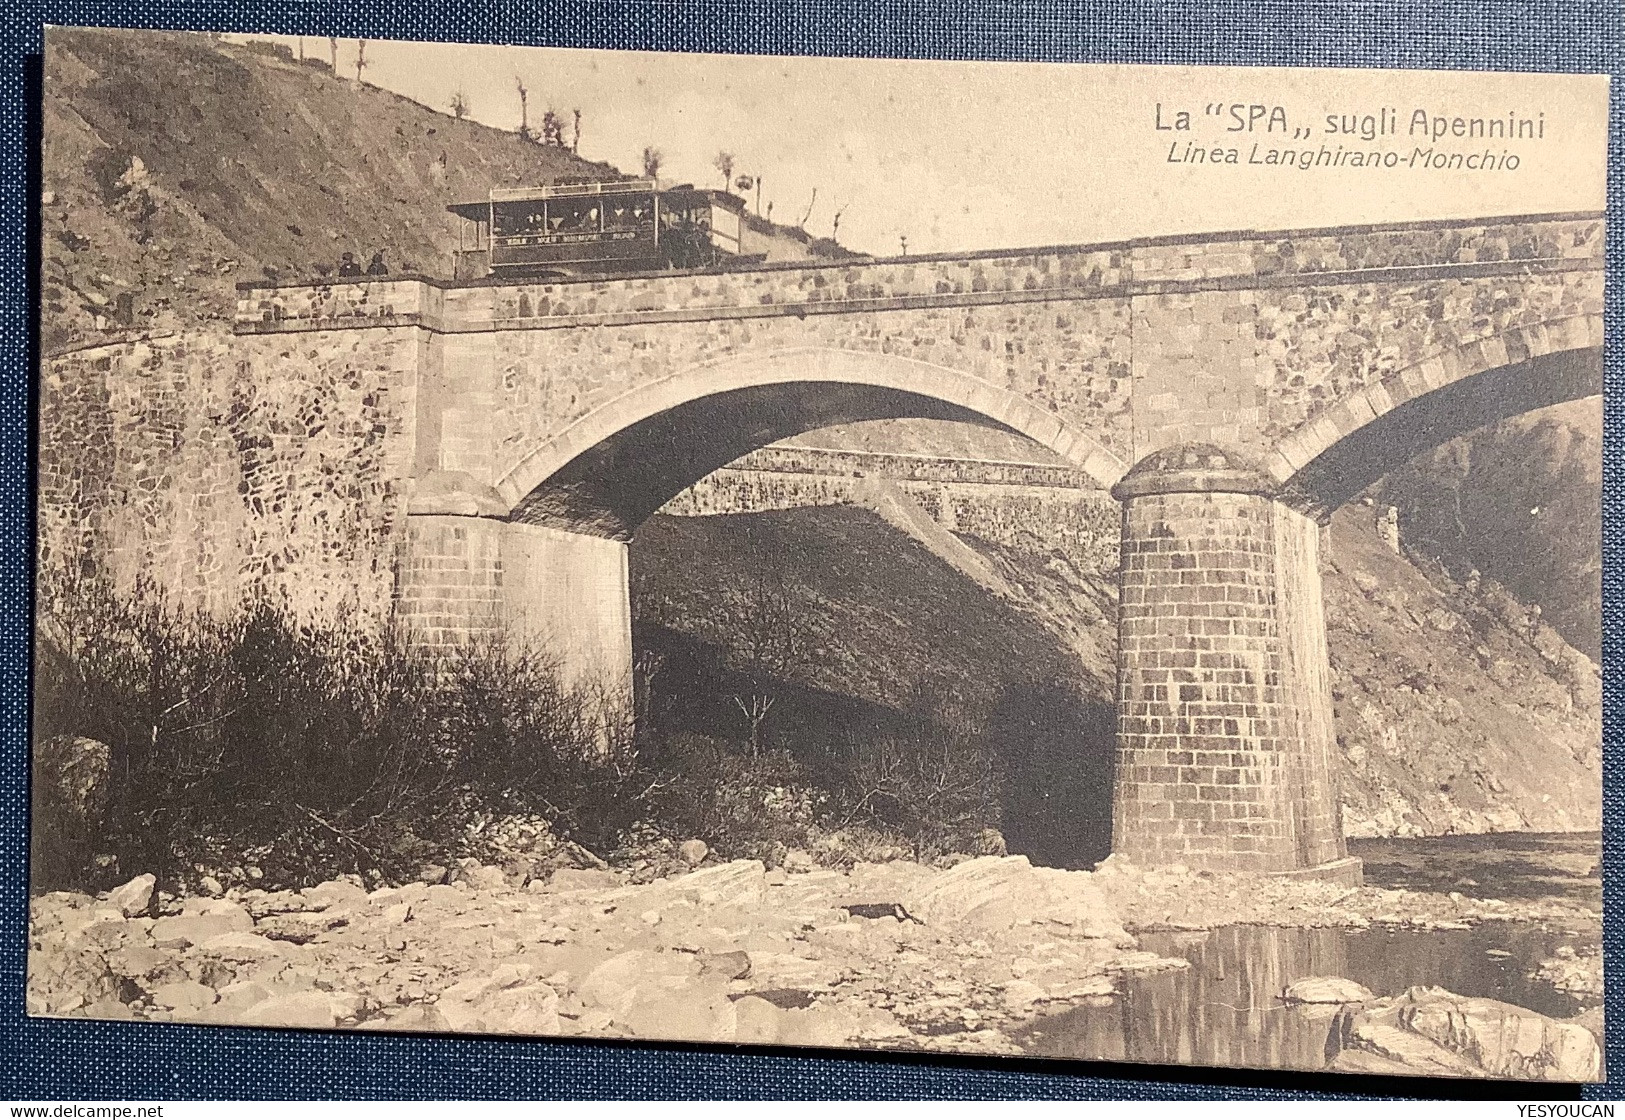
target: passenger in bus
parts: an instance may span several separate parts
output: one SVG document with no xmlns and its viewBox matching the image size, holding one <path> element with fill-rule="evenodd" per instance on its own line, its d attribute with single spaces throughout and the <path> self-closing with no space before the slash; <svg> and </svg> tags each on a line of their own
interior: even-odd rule
<svg viewBox="0 0 1625 1120">
<path fill-rule="evenodd" d="M 388 275 L 389 271 L 388 267 L 384 260 L 384 254 L 382 250 L 378 250 L 373 255 L 366 269 L 366 274 L 375 276 Z"/>
<path fill-rule="evenodd" d="M 344 277 L 358 276 L 363 274 L 361 267 L 351 252 L 343 252 L 337 271 L 339 276 Z"/>
</svg>

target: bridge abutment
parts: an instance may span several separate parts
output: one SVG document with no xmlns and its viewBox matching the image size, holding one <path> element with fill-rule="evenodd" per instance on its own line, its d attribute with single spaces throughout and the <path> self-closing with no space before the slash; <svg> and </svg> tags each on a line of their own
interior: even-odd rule
<svg viewBox="0 0 1625 1120">
<path fill-rule="evenodd" d="M 1346 860 L 1330 763 L 1332 710 L 1318 563 L 1318 523 L 1277 500 L 1274 481 L 1251 464 L 1211 445 L 1185 445 L 1149 455 L 1113 489 L 1123 506 L 1118 703 L 1118 762 L 1113 850 L 1141 866 L 1182 864 L 1200 869 L 1300 874 L 1316 869 L 1343 879 L 1358 879 L 1358 862 Z"/>
<path fill-rule="evenodd" d="M 491 518 L 450 515 L 411 516 L 396 589 L 395 616 L 414 643 L 444 650 L 483 641 L 511 642 L 542 654 L 556 664 L 563 688 L 584 692 L 611 709 L 630 708 L 632 652 L 630 615 L 628 546 L 623 542 Z"/>
<path fill-rule="evenodd" d="M 622 541 L 561 530 L 551 526 L 507 522 L 502 551 L 505 583 L 504 614 L 510 636 L 556 659 L 565 688 L 584 690 L 622 711 L 630 711 L 633 655 L 632 649 L 628 544 Z"/>
<path fill-rule="evenodd" d="M 512 520 L 499 494 L 464 471 L 433 470 L 416 479 L 396 583 L 395 614 L 414 642 L 439 649 L 483 641 L 504 641 L 536 652 L 554 661 L 564 688 L 589 694 L 610 709 L 630 710 L 632 658 L 628 545 L 623 541 Z"/>
<path fill-rule="evenodd" d="M 434 513 L 408 516 L 404 552 L 399 562 L 395 593 L 395 618 L 414 642 L 439 650 L 499 637 L 503 629 L 504 585 L 503 542 L 504 523 L 487 517 Z"/>
</svg>

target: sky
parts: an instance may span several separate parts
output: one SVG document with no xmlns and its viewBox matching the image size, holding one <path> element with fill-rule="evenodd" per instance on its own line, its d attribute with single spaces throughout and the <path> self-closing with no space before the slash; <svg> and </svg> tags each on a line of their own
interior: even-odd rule
<svg viewBox="0 0 1625 1120">
<path fill-rule="evenodd" d="M 533 129 L 546 108 L 583 111 L 579 154 L 637 172 L 645 145 L 664 153 L 662 178 L 721 186 L 713 161 L 719 150 L 735 154 L 735 173 L 762 177 L 761 205 L 775 219 L 827 237 L 838 213 L 840 242 L 877 255 L 936 252 L 1114 240 L 1137 236 L 1244 229 L 1284 229 L 1397 220 L 1599 210 L 1604 204 L 1607 84 L 1603 77 L 1570 75 L 903 61 L 644 53 L 482 45 L 368 41 L 364 79 L 443 111 L 461 90 L 475 120 L 509 130 L 519 125 L 518 79 L 526 84 Z M 1539 136 L 1489 138 L 1490 119 L 1539 129 Z M 1330 162 L 1342 145 L 1344 162 L 1303 168 L 1280 161 L 1326 150 Z M 1352 166 L 1355 150 L 1401 161 L 1401 166 Z M 339 72 L 353 76 L 356 43 L 342 40 Z M 1446 160 L 1441 168 L 1414 165 L 1422 149 Z M 327 41 L 307 37 L 304 51 L 327 58 Z"/>
</svg>

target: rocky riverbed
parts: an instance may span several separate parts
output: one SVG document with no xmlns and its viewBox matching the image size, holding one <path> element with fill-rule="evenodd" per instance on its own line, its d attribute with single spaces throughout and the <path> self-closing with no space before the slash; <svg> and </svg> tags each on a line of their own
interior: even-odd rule
<svg viewBox="0 0 1625 1120">
<path fill-rule="evenodd" d="M 1021 1032 L 1035 1020 L 1117 992 L 1128 976 L 1189 965 L 1140 948 L 1131 930 L 1208 928 L 1242 921 L 1305 927 L 1397 922 L 1461 923 L 1512 916 L 1513 905 L 1460 897 L 1250 877 L 1144 871 L 1110 861 L 1094 873 L 1032 867 L 1024 857 L 983 857 L 940 870 L 901 860 L 832 870 L 794 859 L 773 871 L 752 860 L 711 863 L 644 884 L 613 870 L 563 868 L 532 881 L 469 861 L 439 881 L 366 890 L 359 882 L 335 880 L 301 891 L 232 890 L 217 897 L 166 898 L 146 875 L 98 898 L 59 891 L 33 899 L 28 995 L 30 1014 L 268 1026 L 554 1035 L 1022 1053 Z M 1523 1032 L 1507 1043 L 1514 1055 L 1486 1074 L 1583 1079 L 1597 1043 L 1586 1029 L 1510 1008 Z M 1369 1064 L 1400 1062 L 1391 1032 L 1371 1044 L 1355 1006 L 1341 1034 L 1346 1050 L 1369 1050 Z M 1461 1073 L 1484 1048 L 1472 1040 L 1439 1043 L 1459 1062 L 1419 1067 L 1414 1072 Z M 1371 1010 L 1400 1033 L 1426 1016 Z M 1563 1062 L 1543 1060 L 1560 1035 Z"/>
</svg>

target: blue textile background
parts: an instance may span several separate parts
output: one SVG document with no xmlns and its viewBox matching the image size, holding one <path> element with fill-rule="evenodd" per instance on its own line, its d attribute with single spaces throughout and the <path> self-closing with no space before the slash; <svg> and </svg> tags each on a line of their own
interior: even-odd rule
<svg viewBox="0 0 1625 1120">
<path fill-rule="evenodd" d="M 0 1098 L 62 1101 L 112 1098 L 1005 1097 L 1133 1098 L 1315 1095 L 1617 1097 L 1625 1087 L 1625 1021 L 1622 1014 L 1621 833 L 1625 794 L 1617 734 L 1621 725 L 1621 530 L 1625 507 L 1621 334 L 1625 152 L 1618 86 L 1610 115 L 1604 551 L 1606 736 L 1605 861 L 1610 1083 L 1586 1089 L 1024 1061 L 982 1061 L 581 1043 L 555 1043 L 29 1020 L 22 1013 L 26 952 L 27 728 L 32 529 L 30 447 L 35 366 L 28 233 L 37 196 L 30 182 L 43 24 L 68 24 L 656 49 L 951 58 L 1590 71 L 1625 77 L 1625 12 L 1615 3 L 1502 0 L 1280 0 L 1202 4 L 999 0 L 926 5 L 866 0 L 492 0 L 221 0 L 8 0 L 0 68 L 0 869 Z"/>
</svg>

